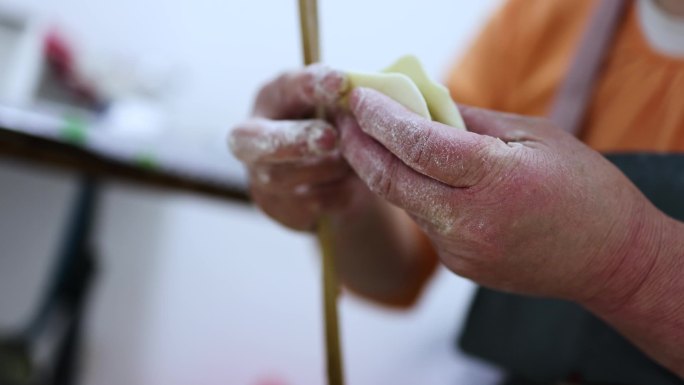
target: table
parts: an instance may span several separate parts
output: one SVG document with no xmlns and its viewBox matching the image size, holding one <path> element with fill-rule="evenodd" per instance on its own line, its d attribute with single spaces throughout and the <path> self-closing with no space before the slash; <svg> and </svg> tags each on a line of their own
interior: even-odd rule
<svg viewBox="0 0 684 385">
<path fill-rule="evenodd" d="M 45 165 L 62 167 L 83 173 L 89 176 L 121 179 L 143 184 L 195 192 L 240 202 L 249 202 L 244 171 L 230 155 L 226 146 L 211 146 L 194 143 L 187 145 L 187 140 L 163 140 L 161 144 L 148 140 L 143 141 L 96 129 L 86 129 L 87 122 L 44 112 L 38 112 L 0 104 L 0 155 L 33 161 Z"/>
<path fill-rule="evenodd" d="M 40 383 L 66 385 L 76 383 L 81 333 L 81 324 L 92 282 L 96 277 L 98 262 L 91 237 L 98 196 L 98 181 L 104 178 L 116 178 L 142 184 L 189 191 L 244 203 L 249 202 L 244 172 L 238 162 L 230 156 L 227 148 L 209 143 L 198 143 L 187 138 L 175 139 L 170 135 L 155 137 L 136 137 L 97 126 L 97 121 L 46 111 L 39 111 L 0 104 L 0 156 L 28 160 L 45 166 L 66 168 L 84 175 L 73 212 L 56 257 L 58 261 L 42 300 L 36 307 L 34 316 L 27 325 L 0 337 L 0 382 L 25 385 Z M 47 362 L 33 354 L 35 346 L 45 346 L 46 340 L 49 344 L 52 358 Z"/>
</svg>

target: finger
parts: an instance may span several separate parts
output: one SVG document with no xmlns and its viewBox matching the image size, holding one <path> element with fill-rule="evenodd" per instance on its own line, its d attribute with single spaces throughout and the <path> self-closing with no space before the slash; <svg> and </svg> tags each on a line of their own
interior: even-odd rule
<svg viewBox="0 0 684 385">
<path fill-rule="evenodd" d="M 265 188 L 276 190 L 286 190 L 291 191 L 299 186 L 306 185 L 318 185 L 330 183 L 341 180 L 350 175 L 351 171 L 349 165 L 338 156 L 332 156 L 310 164 L 304 163 L 286 164 L 260 164 L 255 166 L 251 172 L 251 179 L 253 184 L 259 184 Z"/>
<path fill-rule="evenodd" d="M 320 64 L 314 64 L 301 70 L 285 73 L 263 87 L 257 96 L 254 111 L 255 116 L 273 119 L 297 119 L 311 115 L 317 105 L 332 106 L 340 99 L 348 86 L 347 78 L 344 73 Z"/>
<path fill-rule="evenodd" d="M 374 138 L 411 168 L 423 174 L 455 187 L 469 187 L 478 183 L 495 165 L 497 152 L 510 149 L 504 143 L 494 138 L 455 129 L 446 125 L 425 119 L 412 112 L 382 93 L 369 89 L 358 88 L 352 91 L 350 98 L 350 107 L 363 131 Z"/>
<path fill-rule="evenodd" d="M 548 124 L 540 124 L 544 119 L 494 111 L 463 105 L 459 105 L 459 109 L 468 130 L 482 135 L 486 135 L 500 139 L 509 144 L 515 142 L 540 141 L 538 126 L 548 126 Z"/>
<path fill-rule="evenodd" d="M 468 130 L 475 133 L 483 135 L 487 135 L 495 137 L 501 137 L 511 130 L 509 122 L 505 118 L 510 114 L 498 113 L 485 109 L 463 105 L 459 105 L 459 110 Z"/>
<path fill-rule="evenodd" d="M 451 209 L 446 203 L 453 193 L 453 189 L 438 181 L 421 174 L 408 167 L 390 152 L 372 138 L 361 131 L 354 119 L 346 115 L 339 115 L 337 124 L 341 132 L 341 150 L 351 167 L 371 191 L 390 202 L 411 213 L 434 219 L 438 215 L 447 215 Z"/>
<path fill-rule="evenodd" d="M 308 186 L 295 193 L 306 197 L 311 200 L 316 201 L 323 211 L 330 212 L 347 206 L 353 195 L 355 184 L 359 183 L 349 176 L 341 180 L 338 180 L 327 183 Z"/>
<path fill-rule="evenodd" d="M 298 230 L 307 231 L 313 229 L 320 209 L 315 203 L 309 201 L 302 197 L 291 195 L 274 194 L 266 190 L 258 188 L 252 188 L 250 194 L 255 204 L 265 213 L 269 216 L 287 227 Z"/>
<path fill-rule="evenodd" d="M 252 198 L 259 208 L 274 219 L 288 227 L 299 230 L 312 230 L 323 212 L 332 211 L 346 207 L 352 196 L 353 185 L 350 178 L 340 183 L 334 183 L 302 189 L 298 191 L 285 193 L 262 188 L 255 185 L 251 186 L 251 194 Z"/>
<path fill-rule="evenodd" d="M 287 121 L 278 121 L 256 118 L 240 124 L 233 129 L 229 136 L 229 146 L 234 155 L 240 160 L 249 164 L 256 162 L 285 162 L 300 161 L 308 158 L 324 156 L 331 153 L 336 149 L 338 133 L 329 123 L 319 120 Z"/>
</svg>

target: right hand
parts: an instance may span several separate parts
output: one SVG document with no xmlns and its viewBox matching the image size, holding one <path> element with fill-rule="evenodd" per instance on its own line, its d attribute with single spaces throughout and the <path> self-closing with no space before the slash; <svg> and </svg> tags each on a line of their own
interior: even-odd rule
<svg viewBox="0 0 684 385">
<path fill-rule="evenodd" d="M 237 125 L 230 134 L 229 143 L 232 152 L 248 169 L 251 196 L 256 204 L 267 214 L 285 226 L 299 230 L 312 230 L 321 216 L 346 206 L 361 185 L 337 148 L 338 132 L 328 121 L 312 119 L 317 106 L 325 108 L 330 119 L 348 85 L 344 73 L 319 65 L 312 65 L 301 70 L 285 73 L 261 88 L 256 99 L 252 118 Z"/>
</svg>

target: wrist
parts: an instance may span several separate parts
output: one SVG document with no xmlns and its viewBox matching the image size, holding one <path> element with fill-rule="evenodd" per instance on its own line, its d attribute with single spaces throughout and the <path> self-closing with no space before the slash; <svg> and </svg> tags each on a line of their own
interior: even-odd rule
<svg viewBox="0 0 684 385">
<path fill-rule="evenodd" d="M 683 302 L 681 294 L 684 289 L 682 277 L 684 277 L 684 224 L 668 217 L 658 210 L 651 208 L 649 215 L 637 224 L 638 230 L 630 235 L 630 242 L 626 243 L 625 256 L 619 256 L 620 264 L 605 281 L 604 289 L 588 300 L 582 301 L 583 305 L 598 315 L 605 318 L 618 317 L 648 317 L 655 321 L 659 318 L 669 317 L 672 312 L 678 311 L 676 301 Z"/>
<path fill-rule="evenodd" d="M 684 378 L 684 317 L 684 279 L 684 224 L 663 216 L 660 243 L 652 266 L 641 282 L 624 286 L 629 288 L 629 295 L 623 296 L 620 302 L 593 301 L 584 304 L 588 309 L 611 325 L 662 365 Z"/>
</svg>

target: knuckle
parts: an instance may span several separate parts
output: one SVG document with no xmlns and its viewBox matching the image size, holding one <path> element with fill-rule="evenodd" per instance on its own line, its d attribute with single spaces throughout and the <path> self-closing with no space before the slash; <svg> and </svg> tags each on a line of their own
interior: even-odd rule
<svg viewBox="0 0 684 385">
<path fill-rule="evenodd" d="M 486 140 L 481 140 L 472 144 L 468 149 L 468 155 L 474 164 L 471 165 L 476 167 L 481 168 L 486 165 L 487 160 L 490 152 L 490 143 Z"/>
<path fill-rule="evenodd" d="M 457 179 L 461 181 L 461 185 L 465 187 L 470 187 L 479 186 L 480 188 L 484 179 L 491 178 L 498 164 L 492 157 L 491 144 L 488 140 L 482 140 L 469 144 L 460 150 L 462 154 L 460 165 L 455 171 Z"/>
<path fill-rule="evenodd" d="M 430 130 L 418 131 L 416 129 L 412 135 L 413 137 L 412 142 L 413 144 L 410 148 L 408 156 L 408 162 L 420 170 L 424 170 L 427 164 L 430 160 L 430 157 L 434 155 L 427 149 L 431 148 L 431 144 L 433 141 L 433 134 Z"/>
<path fill-rule="evenodd" d="M 388 193 L 391 187 L 391 181 L 384 172 L 378 171 L 374 171 L 369 177 L 368 185 L 371 190 L 378 195 L 383 197 L 387 196 Z"/>
<path fill-rule="evenodd" d="M 389 197 L 393 188 L 393 181 L 396 165 L 387 157 L 379 163 L 379 167 L 376 167 L 370 174 L 368 178 L 368 186 L 374 193 L 382 197 Z"/>
<path fill-rule="evenodd" d="M 254 167 L 249 170 L 250 179 L 250 183 L 255 186 L 271 186 L 276 185 L 278 181 L 276 176 L 271 170 L 263 168 L 258 167 Z"/>
</svg>

